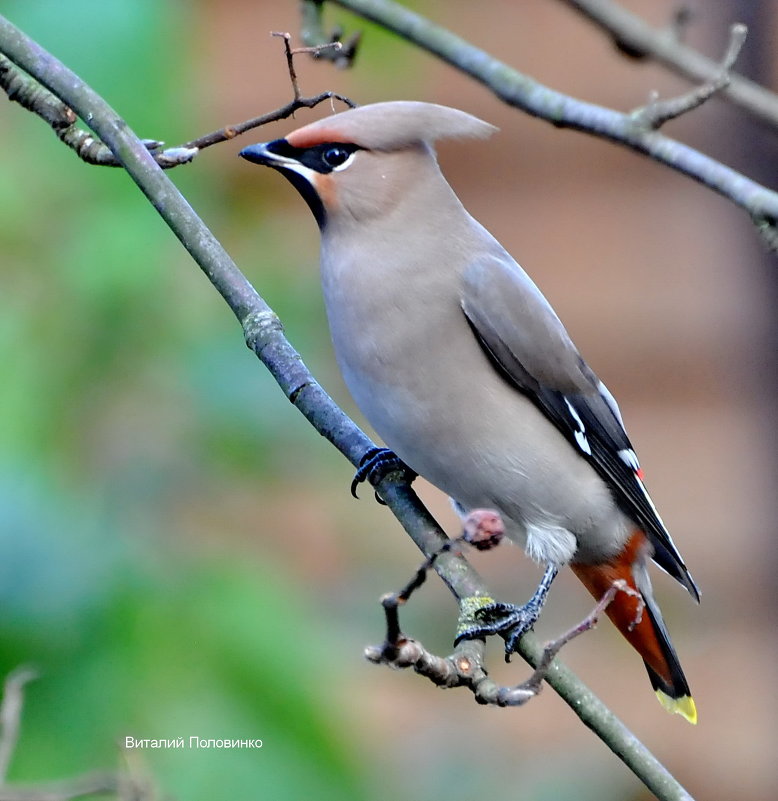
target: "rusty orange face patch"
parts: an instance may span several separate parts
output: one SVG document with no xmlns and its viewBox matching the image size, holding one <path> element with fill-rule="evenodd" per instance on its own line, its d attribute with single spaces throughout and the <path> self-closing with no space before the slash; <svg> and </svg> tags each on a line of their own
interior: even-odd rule
<svg viewBox="0 0 778 801">
<path fill-rule="evenodd" d="M 314 173 L 312 177 L 312 182 L 317 193 L 326 211 L 334 211 L 337 207 L 337 189 L 332 174 L 326 174 Z"/>
</svg>

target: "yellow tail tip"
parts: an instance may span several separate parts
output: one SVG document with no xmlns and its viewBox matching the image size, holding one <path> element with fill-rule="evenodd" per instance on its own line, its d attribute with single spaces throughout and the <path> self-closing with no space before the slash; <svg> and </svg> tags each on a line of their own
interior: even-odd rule
<svg viewBox="0 0 778 801">
<path fill-rule="evenodd" d="M 678 698 L 672 698 L 660 690 L 656 690 L 657 697 L 662 706 L 669 712 L 682 715 L 690 724 L 697 725 L 697 713 L 696 706 L 693 699 L 689 696 L 685 696 Z"/>
</svg>

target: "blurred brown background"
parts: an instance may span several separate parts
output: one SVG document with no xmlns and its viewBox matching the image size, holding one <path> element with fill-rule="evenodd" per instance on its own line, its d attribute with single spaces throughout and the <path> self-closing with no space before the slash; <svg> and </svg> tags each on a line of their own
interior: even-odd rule
<svg viewBox="0 0 778 801">
<path fill-rule="evenodd" d="M 760 801 L 775 796 L 776 672 L 773 574 L 776 560 L 774 511 L 775 271 L 746 215 L 708 190 L 623 148 L 550 126 L 499 104 L 485 89 L 399 40 L 333 8 L 327 18 L 365 31 L 362 50 L 351 72 L 299 57 L 297 67 L 304 94 L 334 89 L 362 104 L 387 99 L 419 99 L 461 107 L 501 127 L 488 143 L 447 143 L 440 148 L 441 166 L 469 210 L 493 232 L 541 286 L 588 360 L 617 397 L 655 500 L 704 595 L 700 607 L 657 570 L 656 591 L 697 701 L 700 721 L 696 729 L 660 710 L 637 658 L 607 623 L 565 649 L 563 657 L 698 799 Z M 180 475 L 156 513 L 155 544 L 167 555 L 164 581 L 175 581 L 178 553 L 239 561 L 248 572 L 269 569 L 289 593 L 275 608 L 254 609 L 284 631 L 294 679 L 322 697 L 334 736 L 360 765 L 355 798 L 645 799 L 651 797 L 550 690 L 521 710 L 481 709 L 466 692 L 439 692 L 415 675 L 378 669 L 361 660 L 361 648 L 383 636 L 377 597 L 407 580 L 420 558 L 395 521 L 364 492 L 359 504 L 348 496 L 351 468 L 313 434 L 242 348 L 239 331 L 184 255 L 161 233 L 164 244 L 151 253 L 143 240 L 124 245 L 163 294 L 159 318 L 167 316 L 164 297 L 178 297 L 173 317 L 185 319 L 177 363 L 195 359 L 185 386 L 170 372 L 152 383 L 154 396 L 141 392 L 130 370 L 105 404 L 93 395 L 106 385 L 96 375 L 89 392 L 98 414 L 80 409 L 83 437 L 70 451 L 100 474 L 132 453 L 141 471 Z M 330 110 L 323 106 L 202 154 L 193 166 L 173 175 L 213 230 L 286 323 L 288 336 L 332 395 L 356 415 L 334 366 L 317 289 L 318 233 L 307 207 L 283 179 L 234 158 L 248 142 L 272 139 Z M 268 32 L 298 30 L 297 4 L 288 0 L 201 2 L 167 7 L 164 19 L 182 52 L 164 77 L 175 103 L 136 129 L 141 135 L 180 140 L 279 107 L 291 96 L 281 44 Z M 545 85 L 623 111 L 645 103 L 651 90 L 670 97 L 689 85 L 655 65 L 624 59 L 601 33 L 556 1 L 430 2 L 412 5 Z M 769 185 L 775 182 L 777 135 L 717 99 L 668 126 L 666 132 Z M 768 2 L 699 3 L 686 40 L 717 59 L 732 21 L 749 22 L 752 31 L 737 67 L 769 86 L 776 86 L 776 10 Z M 440 653 L 449 647 L 457 609 L 435 580 L 406 609 L 406 630 Z M 540 572 L 516 549 L 472 558 L 501 599 L 522 601 L 533 589 Z M 569 574 L 559 579 L 537 633 L 551 637 L 588 611 L 590 598 Z M 275 799 L 308 757 L 304 743 L 279 762 L 270 737 L 262 755 L 246 771 L 246 798 L 262 797 L 263 776 L 275 773 Z M 228 385 L 236 396 L 201 407 L 213 430 L 193 447 L 190 434 L 200 418 L 188 395 L 208 397 L 214 383 Z M 81 73 L 121 111 L 133 102 L 131 85 L 111 94 L 111 78 L 84 65 Z M 8 149 L 33 125 L 16 107 L 0 114 L 0 138 Z M 670 19 L 675 1 L 623 0 L 625 5 L 659 27 Z M 496 642 L 492 647 L 495 674 L 508 683 L 522 680 L 529 672 L 519 661 L 505 668 Z M 450 531 L 457 527 L 445 498 L 424 485 L 421 494 Z M 186 798 L 170 765 L 151 762 L 168 792 Z M 55 30 L 40 32 L 41 42 L 65 58 Z M 310 625 L 290 633 L 287 603 Z M 52 140 L 38 158 L 64 160 Z M 69 47 L 89 51 L 96 43 L 74 37 Z M 179 755 L 178 770 L 190 769 L 197 755 Z M 195 346 L 189 326 L 215 346 Z M 121 314 L 144 319 L 145 309 L 131 306 Z M 138 35 L 137 52 L 156 47 Z M 243 438 L 243 424 L 260 428 Z M 276 681 L 284 685 L 284 658 Z M 132 502 L 147 509 L 142 493 Z"/>
</svg>

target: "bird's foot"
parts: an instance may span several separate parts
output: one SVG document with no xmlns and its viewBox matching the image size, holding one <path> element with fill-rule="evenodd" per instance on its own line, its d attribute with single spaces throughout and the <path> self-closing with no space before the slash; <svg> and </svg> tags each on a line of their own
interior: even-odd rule
<svg viewBox="0 0 778 801">
<path fill-rule="evenodd" d="M 386 448 L 372 448 L 363 456 L 355 473 L 351 485 L 351 493 L 354 498 L 358 498 L 357 491 L 358 485 L 366 481 L 375 486 L 387 475 L 392 472 L 399 471 L 403 472 L 409 483 L 417 477 L 416 473 L 409 467 L 392 451 Z M 384 503 L 376 493 L 376 499 L 380 504 Z"/>
<path fill-rule="evenodd" d="M 518 605 L 493 601 L 485 598 L 488 602 L 473 611 L 468 619 L 463 620 L 456 637 L 455 645 L 464 640 L 480 638 L 495 634 L 505 635 L 505 660 L 509 661 L 521 637 L 533 627 L 540 615 L 543 604 L 534 598 L 524 605 Z"/>
<path fill-rule="evenodd" d="M 505 659 L 508 663 L 521 638 L 532 629 L 539 618 L 551 585 L 559 569 L 553 564 L 548 564 L 539 585 L 532 597 L 525 605 L 520 605 L 499 602 L 487 597 L 464 598 L 455 645 L 464 640 L 484 637 L 494 634 L 501 634 L 505 640 Z"/>
</svg>

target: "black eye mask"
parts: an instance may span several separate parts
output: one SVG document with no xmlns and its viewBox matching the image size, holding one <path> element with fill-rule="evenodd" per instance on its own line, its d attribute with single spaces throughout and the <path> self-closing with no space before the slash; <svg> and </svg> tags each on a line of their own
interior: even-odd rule
<svg viewBox="0 0 778 801">
<path fill-rule="evenodd" d="M 363 148 L 351 143 L 324 143 L 308 148 L 298 148 L 293 146 L 285 139 L 279 139 L 266 144 L 267 151 L 273 154 L 293 159 L 302 165 L 311 169 L 320 174 L 327 174 L 345 162 L 352 153 Z"/>
</svg>

